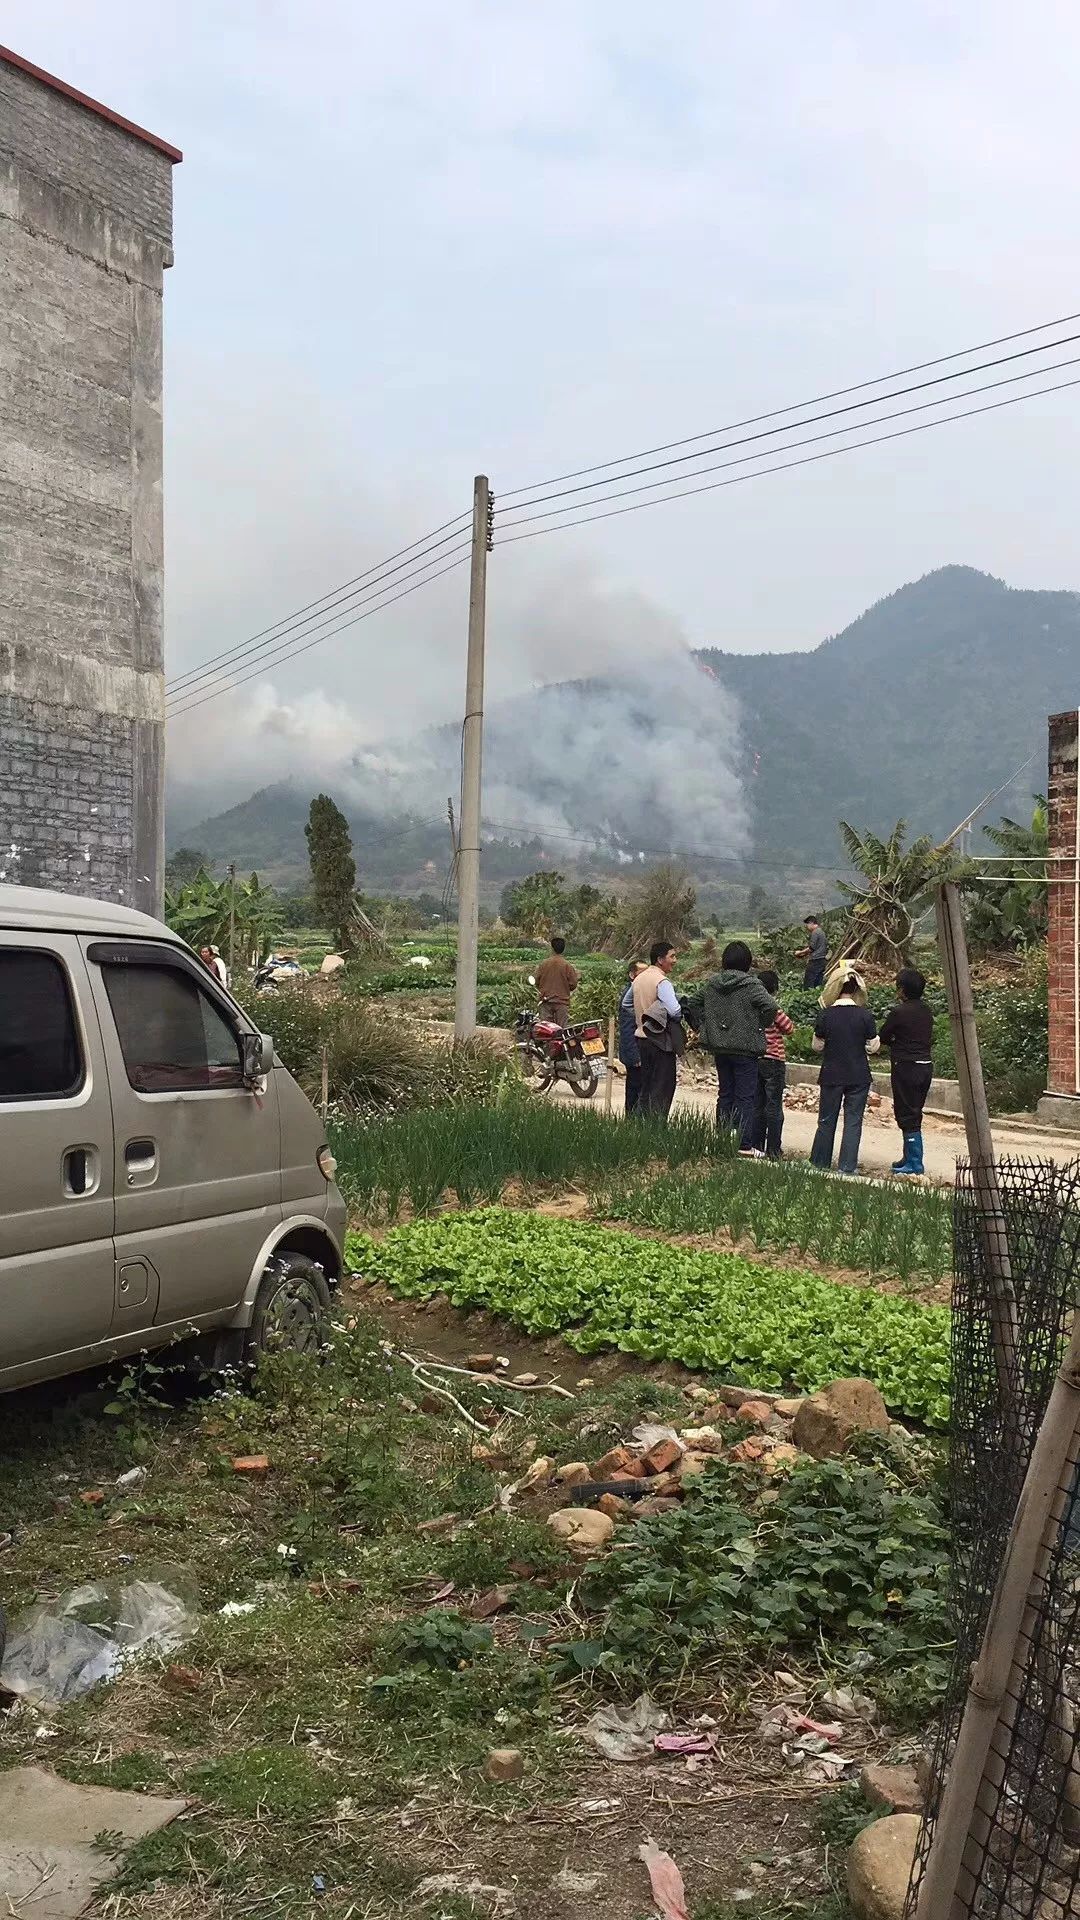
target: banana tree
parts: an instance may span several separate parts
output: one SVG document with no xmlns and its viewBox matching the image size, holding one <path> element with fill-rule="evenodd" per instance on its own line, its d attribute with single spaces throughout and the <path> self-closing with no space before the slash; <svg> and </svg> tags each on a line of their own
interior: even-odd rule
<svg viewBox="0 0 1080 1920">
<path fill-rule="evenodd" d="M 896 968 L 909 961 L 915 921 L 939 885 L 956 877 L 963 867 L 951 845 L 938 846 L 927 836 L 921 836 L 905 848 L 906 822 L 899 820 L 886 841 L 868 831 L 861 833 L 842 820 L 839 824 L 840 837 L 852 865 L 863 877 L 864 885 L 839 884 L 850 906 L 849 922 L 835 958 Z"/>
</svg>

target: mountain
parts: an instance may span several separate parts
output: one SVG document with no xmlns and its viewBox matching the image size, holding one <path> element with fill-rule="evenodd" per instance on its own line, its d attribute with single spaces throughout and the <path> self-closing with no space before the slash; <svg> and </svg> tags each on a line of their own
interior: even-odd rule
<svg viewBox="0 0 1080 1920">
<path fill-rule="evenodd" d="M 1045 784 L 1046 714 L 1080 704 L 1080 593 L 1015 589 L 971 568 L 950 565 L 902 587 L 810 652 L 754 655 L 705 650 L 699 657 L 738 699 L 742 719 L 741 776 L 753 817 L 753 852 L 776 867 L 766 884 L 778 885 L 781 866 L 838 863 L 837 819 L 883 832 L 902 816 L 913 830 L 943 837 L 996 786 L 1010 782 L 989 813 L 1025 812 L 1030 793 Z M 307 874 L 304 829 L 310 793 L 279 784 L 171 838 L 284 883 L 303 883 Z M 417 891 L 441 887 L 448 856 L 448 829 L 435 819 L 377 816 L 355 806 L 349 813 L 365 888 Z M 530 713 L 539 736 L 549 733 L 552 703 L 581 723 L 567 730 L 567 753 L 590 733 L 590 714 L 604 707 L 605 689 L 596 681 L 539 689 L 489 713 L 484 761 L 489 801 L 520 766 Z M 522 845 L 508 838 L 484 853 L 485 890 L 542 864 L 542 839 Z M 575 827 L 598 767 L 590 750 L 575 771 L 567 757 L 551 758 L 552 799 L 573 797 Z M 619 872 L 616 862 L 574 859 L 574 847 L 556 839 L 553 859 L 579 878 Z M 503 793 L 495 819 L 533 819 L 527 799 L 518 807 Z M 702 860 L 695 868 L 722 878 L 724 864 Z M 610 794 L 597 793 L 597 807 L 612 817 Z M 628 740 L 625 759 L 632 773 L 636 762 Z M 458 730 L 448 731 L 456 764 Z M 1031 767 L 1009 780 L 1031 754 Z"/>
<path fill-rule="evenodd" d="M 702 656 L 741 703 L 758 854 L 836 861 L 836 819 L 881 831 L 903 816 L 913 829 L 943 837 L 1032 753 L 1034 762 L 995 803 L 990 815 L 1026 807 L 1028 794 L 1045 786 L 1047 714 L 1080 704 L 1080 593 L 1019 590 L 971 568 L 950 565 L 902 587 L 810 652 L 750 655 L 708 650 Z"/>
</svg>

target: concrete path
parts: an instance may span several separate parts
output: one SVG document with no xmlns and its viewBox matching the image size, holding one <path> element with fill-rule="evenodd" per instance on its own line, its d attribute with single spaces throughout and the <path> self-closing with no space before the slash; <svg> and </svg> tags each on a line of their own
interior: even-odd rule
<svg viewBox="0 0 1080 1920">
<path fill-rule="evenodd" d="M 115 1876 L 122 1853 L 135 1842 L 171 1823 L 187 1808 L 184 1800 L 71 1784 L 41 1769 L 26 1766 L 0 1773 L 0 1893 L 5 1899 L 4 1911 L 28 1920 L 74 1920 L 85 1912 L 97 1888 Z M 116 1856 L 94 1846 L 96 1835 L 118 1834 Z"/>
<path fill-rule="evenodd" d="M 1061 1165 L 1080 1159 L 1080 1135 L 1058 1134 L 1042 1128 L 1025 1128 L 1022 1122 L 993 1122 L 994 1141 L 999 1156 L 1051 1160 Z M 927 1175 L 937 1183 L 953 1185 L 957 1157 L 967 1155 L 963 1121 L 928 1116 L 924 1124 L 924 1158 Z M 901 1138 L 890 1117 L 887 1121 L 868 1111 L 862 1135 L 861 1168 L 866 1173 L 887 1174 L 894 1159 L 900 1158 Z M 808 1158 L 816 1127 L 816 1113 L 797 1108 L 785 1110 L 784 1151 L 789 1158 Z M 711 1113 L 715 1111 L 715 1085 L 696 1075 L 679 1080 L 675 1109 Z M 612 1112 L 621 1116 L 625 1091 L 622 1077 L 614 1078 L 612 1090 Z M 574 1096 L 561 1084 L 554 1091 L 554 1097 L 573 1101 Z M 604 1088 L 599 1088 L 593 1104 L 601 1111 L 604 1105 Z"/>
</svg>

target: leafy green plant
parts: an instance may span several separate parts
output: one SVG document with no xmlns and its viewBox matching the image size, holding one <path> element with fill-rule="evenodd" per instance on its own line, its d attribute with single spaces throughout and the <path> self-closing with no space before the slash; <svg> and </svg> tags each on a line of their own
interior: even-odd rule
<svg viewBox="0 0 1080 1920">
<path fill-rule="evenodd" d="M 832 1665 L 872 1663 L 878 1690 L 900 1675 L 906 1714 L 925 1714 L 941 1699 L 953 1637 L 947 1614 L 948 1539 L 940 1511 L 931 1496 L 916 1495 L 882 1468 L 829 1461 L 806 1463 L 780 1484 L 771 1506 L 754 1508 L 753 1473 L 716 1462 L 677 1511 L 638 1524 L 624 1551 L 601 1562 L 583 1583 L 582 1598 L 597 1620 L 588 1627 L 590 1663 L 634 1686 L 714 1659 L 743 1660 L 749 1652 L 813 1650 Z"/>
<path fill-rule="evenodd" d="M 943 1426 L 948 1418 L 949 1314 L 945 1309 L 800 1272 L 776 1270 L 732 1254 L 699 1253 L 603 1227 L 495 1207 L 396 1227 L 379 1243 L 353 1246 L 365 1266 L 404 1297 L 443 1292 L 457 1307 L 481 1307 L 506 1316 L 533 1334 L 562 1332 L 569 1344 L 585 1354 L 610 1346 L 650 1360 L 671 1360 L 734 1375 L 742 1384 L 776 1388 L 788 1382 L 811 1391 L 835 1378 L 858 1375 L 875 1381 L 889 1405 L 932 1426 Z"/>
<path fill-rule="evenodd" d="M 418 1619 L 394 1630 L 383 1642 L 384 1650 L 405 1664 L 429 1671 L 460 1669 L 491 1649 L 495 1639 L 490 1628 L 468 1620 L 458 1612 L 450 1609 L 430 1608 Z"/>
</svg>

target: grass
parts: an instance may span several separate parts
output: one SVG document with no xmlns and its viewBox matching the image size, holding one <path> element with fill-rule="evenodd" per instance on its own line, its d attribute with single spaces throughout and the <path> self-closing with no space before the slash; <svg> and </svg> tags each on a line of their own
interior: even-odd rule
<svg viewBox="0 0 1080 1920">
<path fill-rule="evenodd" d="M 514 1823 L 514 1870 L 526 1877 L 562 1802 L 597 1790 L 595 1768 L 572 1729 L 595 1705 L 595 1692 L 623 1686 L 618 1668 L 565 1676 L 562 1646 L 582 1630 L 581 1569 L 543 1524 L 544 1503 L 522 1497 L 511 1514 L 498 1505 L 492 1473 L 473 1459 L 473 1438 L 452 1408 L 419 1409 L 414 1376 L 381 1345 L 378 1326 L 361 1316 L 338 1334 L 325 1367 L 285 1360 L 268 1363 L 253 1393 L 170 1403 L 160 1380 L 134 1423 L 105 1414 L 108 1389 L 49 1388 L 0 1402 L 0 1512 L 18 1531 L 3 1568 L 10 1612 L 88 1581 L 182 1567 L 200 1591 L 197 1630 L 177 1653 L 131 1666 L 119 1679 L 56 1711 L 44 1749 L 33 1710 L 0 1716 L 0 1766 L 44 1763 L 72 1780 L 188 1796 L 186 1819 L 141 1843 L 117 1867 L 109 1912 L 155 1920 L 308 1920 L 315 1906 L 326 1920 L 411 1920 L 467 1911 L 452 1895 L 427 1905 L 417 1888 L 454 1859 L 476 1859 L 490 1871 Z M 499 1429 L 510 1480 L 543 1448 L 560 1459 L 592 1457 L 626 1434 L 643 1412 L 678 1418 L 681 1395 L 638 1374 L 569 1400 L 537 1395 Z M 521 1784 L 489 1786 L 482 1761 L 492 1745 L 520 1747 L 527 1767 Z M 716 1658 L 706 1672 L 683 1671 L 677 1683 L 680 1714 L 717 1698 Z M 474 1419 L 499 1415 L 500 1387 L 455 1382 Z M 496 1584 L 512 1589 L 505 1612 L 481 1624 L 472 1617 L 477 1596 Z M 834 1656 L 826 1633 L 813 1637 L 812 1687 L 828 1685 Z M 134 1494 L 115 1484 L 132 1459 L 136 1426 L 148 1479 Z M 238 1454 L 266 1453 L 270 1469 L 257 1481 L 233 1472 Z M 665 1534 L 643 1520 L 632 1533 L 641 1553 L 661 1553 Z M 756 1528 L 758 1484 L 750 1474 L 735 1490 Z M 254 1612 L 228 1617 L 219 1610 L 229 1600 L 255 1601 Z M 748 1649 L 731 1648 L 733 1672 L 743 1675 Z M 77 1499 L 89 1487 L 105 1493 L 98 1507 Z M 450 1512 L 454 1527 L 422 1528 Z M 782 1657 L 770 1647 L 765 1673 Z"/>
<path fill-rule="evenodd" d="M 708 1116 L 678 1115 L 669 1126 L 648 1119 L 621 1126 L 593 1109 L 567 1109 L 517 1094 L 490 1105 L 473 1104 L 407 1112 L 361 1124 L 344 1122 L 333 1126 L 331 1134 L 340 1183 L 351 1211 L 370 1221 L 395 1219 L 406 1201 L 415 1215 L 433 1212 L 449 1192 L 464 1206 L 499 1200 L 509 1182 L 518 1181 L 527 1189 L 603 1179 L 621 1170 L 657 1164 L 668 1170 L 732 1155 L 732 1139 L 716 1132 Z"/>
<path fill-rule="evenodd" d="M 593 1206 L 597 1215 L 672 1234 L 714 1233 L 726 1228 L 737 1241 L 748 1235 L 759 1247 L 812 1256 L 824 1264 L 912 1282 L 940 1283 L 951 1269 L 951 1196 L 922 1188 L 829 1181 L 797 1162 L 777 1165 L 733 1160 L 714 1164 L 705 1172 L 676 1182 L 621 1173 L 595 1195 Z"/>
<path fill-rule="evenodd" d="M 728 1253 L 700 1252 L 601 1226 L 495 1207 L 394 1227 L 378 1245 L 356 1239 L 352 1257 L 403 1297 L 443 1295 L 458 1308 L 482 1308 L 506 1317 L 532 1334 L 559 1332 L 575 1350 L 590 1354 L 608 1347 L 646 1359 L 717 1371 L 743 1385 L 774 1388 L 789 1384 L 812 1391 L 839 1377 L 859 1376 L 876 1382 L 888 1406 L 915 1419 L 942 1427 L 948 1418 L 950 1314 L 946 1309 L 792 1270 L 780 1270 Z"/>
</svg>

